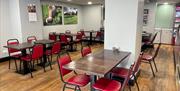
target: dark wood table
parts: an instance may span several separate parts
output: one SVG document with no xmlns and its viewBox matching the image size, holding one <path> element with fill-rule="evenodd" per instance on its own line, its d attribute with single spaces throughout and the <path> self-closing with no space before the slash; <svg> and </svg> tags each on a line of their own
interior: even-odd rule
<svg viewBox="0 0 180 91">
<path fill-rule="evenodd" d="M 76 61 L 72 61 L 72 62 L 64 66 L 63 67 L 67 69 L 72 70 L 79 71 L 85 73 L 89 75 L 91 75 L 91 91 L 95 91 L 94 90 L 92 87 L 92 83 L 93 85 L 96 80 L 96 77 L 99 76 L 107 76 L 110 71 L 119 64 L 131 54 L 130 52 L 124 52 L 122 51 L 118 53 L 116 52 L 111 51 L 113 50 L 103 50 L 95 54 L 91 54 L 86 57 L 84 57 Z"/>
<path fill-rule="evenodd" d="M 28 53 L 26 53 L 26 49 L 34 47 L 33 46 L 33 44 L 32 43 L 24 42 L 25 43 L 16 44 L 4 46 L 6 48 L 10 48 L 18 50 L 20 50 L 22 54 L 22 56 L 24 56 Z M 29 73 L 29 68 L 28 70 L 27 62 L 25 61 L 23 61 L 23 68 L 25 68 L 20 71 L 17 72 L 21 74 L 25 74 Z"/>
<path fill-rule="evenodd" d="M 46 45 L 51 44 L 55 42 L 54 40 L 50 40 L 42 39 L 44 40 L 39 40 L 35 41 L 35 44 L 42 44 L 43 46 L 43 51 L 46 52 L 46 48 L 47 49 Z M 45 53 L 43 55 L 43 59 L 45 63 L 47 62 L 47 58 Z M 42 62 L 41 64 L 38 65 L 43 66 Z M 47 66 L 47 65 L 46 64 L 46 66 Z"/>
</svg>

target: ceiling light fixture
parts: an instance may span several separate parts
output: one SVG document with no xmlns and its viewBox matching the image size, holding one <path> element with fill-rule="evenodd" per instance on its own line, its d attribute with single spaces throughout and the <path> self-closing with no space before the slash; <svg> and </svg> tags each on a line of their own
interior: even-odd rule
<svg viewBox="0 0 180 91">
<path fill-rule="evenodd" d="M 90 1 L 87 3 L 90 5 L 93 3 Z"/>
<path fill-rule="evenodd" d="M 67 0 L 69 2 L 73 0 Z"/>
<path fill-rule="evenodd" d="M 167 5 L 170 3 L 166 2 L 162 4 Z"/>
</svg>

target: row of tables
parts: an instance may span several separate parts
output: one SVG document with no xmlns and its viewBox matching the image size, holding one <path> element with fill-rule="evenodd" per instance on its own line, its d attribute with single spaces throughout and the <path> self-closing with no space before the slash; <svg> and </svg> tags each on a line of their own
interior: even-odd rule
<svg viewBox="0 0 180 91">
<path fill-rule="evenodd" d="M 95 53 L 93 53 L 76 61 L 72 61 L 72 62 L 63 66 L 66 69 L 73 70 L 82 72 L 87 74 L 90 75 L 91 79 L 91 91 L 95 91 L 95 89 L 93 89 L 92 84 L 94 84 L 97 78 L 97 76 L 104 77 L 108 77 L 109 73 L 112 69 L 118 65 L 127 58 L 128 58 L 131 53 L 129 52 L 122 51 L 118 52 L 110 50 L 105 49 Z M 21 43 L 17 45 L 18 44 L 14 45 L 4 46 L 6 48 L 12 48 L 21 51 L 23 55 L 25 55 L 27 54 L 26 51 L 27 48 L 32 48 L 34 44 L 25 42 L 26 43 Z M 44 48 L 44 51 L 46 51 L 46 45 L 54 43 L 54 41 L 50 40 L 38 40 L 34 43 L 41 44 L 43 44 Z M 25 74 L 29 73 L 28 72 L 27 64 L 24 60 L 23 63 L 24 68 L 22 73 Z M 44 55 L 43 58 L 44 62 L 46 62 L 46 55 Z"/>
</svg>

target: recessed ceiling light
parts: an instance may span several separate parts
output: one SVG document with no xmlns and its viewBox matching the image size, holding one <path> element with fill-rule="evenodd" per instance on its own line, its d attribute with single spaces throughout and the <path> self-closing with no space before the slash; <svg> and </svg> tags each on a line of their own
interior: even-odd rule
<svg viewBox="0 0 180 91">
<path fill-rule="evenodd" d="M 166 2 L 162 4 L 167 5 L 170 3 Z"/>
<path fill-rule="evenodd" d="M 93 3 L 90 1 L 87 3 L 90 5 Z"/>
<path fill-rule="evenodd" d="M 73 0 L 67 0 L 69 2 Z"/>
</svg>

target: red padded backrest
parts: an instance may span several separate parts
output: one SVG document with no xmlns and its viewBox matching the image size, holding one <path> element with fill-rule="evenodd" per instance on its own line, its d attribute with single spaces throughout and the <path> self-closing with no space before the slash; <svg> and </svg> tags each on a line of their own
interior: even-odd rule
<svg viewBox="0 0 180 91">
<path fill-rule="evenodd" d="M 49 33 L 49 40 L 52 40 L 56 41 L 56 37 L 55 33 Z"/>
<path fill-rule="evenodd" d="M 52 53 L 55 54 L 59 53 L 61 48 L 61 43 L 60 42 L 56 42 L 55 44 L 54 42 L 52 49 Z"/>
<path fill-rule="evenodd" d="M 39 45 L 35 45 L 33 48 L 32 55 L 32 59 L 38 59 L 42 57 L 43 55 L 43 45 L 37 44 Z"/>
<path fill-rule="evenodd" d="M 27 42 L 31 43 L 33 41 L 37 41 L 36 37 L 35 36 L 31 36 L 27 38 Z"/>
<path fill-rule="evenodd" d="M 83 57 L 91 53 L 91 48 L 89 47 L 84 47 L 81 51 L 82 57 Z"/>
<path fill-rule="evenodd" d="M 81 31 L 82 36 L 85 36 L 85 32 L 81 30 L 80 33 Z"/>
<path fill-rule="evenodd" d="M 60 41 L 66 43 L 68 42 L 67 37 L 65 34 L 61 34 L 60 37 Z"/>
<path fill-rule="evenodd" d="M 58 61 L 59 68 L 60 70 L 60 74 L 62 77 L 66 75 L 71 72 L 73 71 L 71 70 L 70 70 L 63 68 L 63 66 L 71 62 L 71 59 L 69 55 L 65 55 L 65 56 L 60 57 Z"/>
<path fill-rule="evenodd" d="M 19 41 L 16 39 L 11 39 L 7 41 L 7 45 L 12 45 L 19 44 Z M 15 49 L 9 48 L 8 49 L 9 54 L 17 52 L 18 52 L 20 51 Z"/>
<path fill-rule="evenodd" d="M 76 39 L 82 39 L 82 35 L 81 32 L 77 32 Z"/>
<path fill-rule="evenodd" d="M 96 37 L 101 37 L 101 33 L 102 32 L 98 31 L 97 30 Z"/>
</svg>

